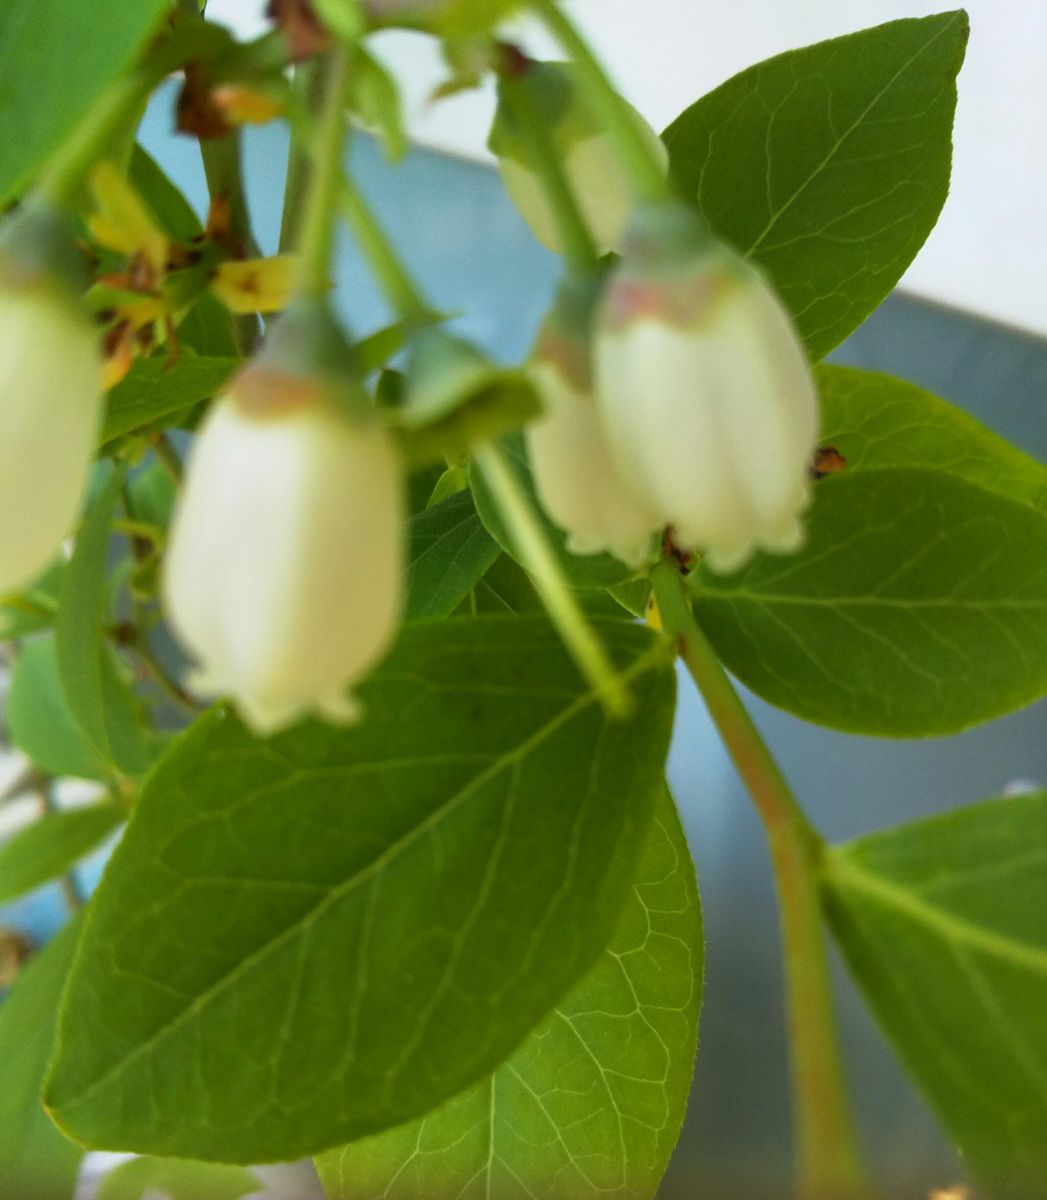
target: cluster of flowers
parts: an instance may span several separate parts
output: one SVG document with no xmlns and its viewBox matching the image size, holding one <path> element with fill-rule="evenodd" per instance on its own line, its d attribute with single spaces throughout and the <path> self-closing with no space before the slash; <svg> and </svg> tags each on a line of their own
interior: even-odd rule
<svg viewBox="0 0 1047 1200">
<path fill-rule="evenodd" d="M 579 555 L 607 551 L 639 570 L 656 555 L 667 528 L 678 548 L 702 554 L 714 570 L 735 570 L 757 550 L 790 551 L 800 544 L 818 407 L 804 353 L 778 300 L 757 271 L 709 237 L 697 217 L 684 205 L 635 206 L 611 149 L 586 136 L 565 148 L 564 164 L 603 246 L 623 250 L 611 270 L 567 277 L 536 344 L 529 373 L 544 410 L 525 432 L 539 497 Z M 211 410 L 197 433 L 166 554 L 163 593 L 171 623 L 200 667 L 193 684 L 204 693 L 229 695 L 257 732 L 271 732 L 310 712 L 345 721 L 356 712 L 347 690 L 386 652 L 399 619 L 404 572 L 406 463 L 395 433 L 355 381 L 350 349 L 323 304 L 292 306 Z M 96 446 L 103 367 L 96 330 L 66 274 L 16 234 L 0 250 L 0 449 L 0 594 L 25 586 L 48 564 L 77 518 Z M 518 162 L 502 163 L 507 186 L 541 238 L 556 243 L 545 200 Z"/>
</svg>

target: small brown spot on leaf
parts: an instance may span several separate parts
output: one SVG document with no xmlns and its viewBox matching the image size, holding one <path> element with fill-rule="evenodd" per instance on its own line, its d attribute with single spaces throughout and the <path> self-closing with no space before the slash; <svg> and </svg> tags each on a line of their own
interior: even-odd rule
<svg viewBox="0 0 1047 1200">
<path fill-rule="evenodd" d="M 826 446 L 816 449 L 809 471 L 814 479 L 819 480 L 831 474 L 839 473 L 847 468 L 847 460 L 834 446 Z"/>
</svg>

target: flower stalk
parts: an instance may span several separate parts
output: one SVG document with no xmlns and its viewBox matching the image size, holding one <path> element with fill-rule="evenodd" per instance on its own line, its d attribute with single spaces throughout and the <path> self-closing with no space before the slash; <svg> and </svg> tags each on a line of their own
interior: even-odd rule
<svg viewBox="0 0 1047 1200">
<path fill-rule="evenodd" d="M 571 264 L 584 270 L 593 266 L 599 257 L 594 239 L 569 182 L 557 149 L 532 100 L 528 89 L 521 76 L 528 68 L 527 60 L 507 49 L 505 56 L 508 63 L 500 79 L 499 94 L 517 128 L 527 141 L 553 213 L 559 238 L 566 257 Z"/>
<path fill-rule="evenodd" d="M 798 1197 L 802 1200 L 867 1200 L 871 1193 L 862 1168 L 841 1062 L 831 981 L 818 900 L 818 864 L 824 843 L 809 822 L 692 613 L 685 587 L 675 563 L 667 558 L 650 573 L 663 629 L 678 642 L 679 654 L 699 690 L 760 817 L 767 838 L 779 901 L 790 1038 Z"/>
<path fill-rule="evenodd" d="M 483 442 L 473 446 L 473 456 L 497 502 L 523 564 L 535 581 L 548 613 L 577 665 L 611 714 L 624 717 L 631 710 L 632 700 L 620 676 L 593 630 L 566 580 L 528 498 L 499 446 L 493 442 Z"/>
<path fill-rule="evenodd" d="M 299 266 L 293 290 L 299 297 L 323 297 L 330 288 L 329 278 L 335 231 L 334 217 L 338 206 L 347 128 L 345 106 L 349 75 L 348 54 L 340 46 L 327 53 L 323 74 L 321 115 L 314 131 L 311 146 L 312 172 L 306 196 L 299 235 Z"/>
<path fill-rule="evenodd" d="M 672 188 L 666 177 L 663 163 L 632 118 L 595 55 L 556 0 L 532 0 L 531 6 L 576 65 L 579 85 L 584 91 L 585 98 L 614 142 L 623 161 L 633 180 L 640 198 L 649 201 L 659 201 L 672 198 Z"/>
</svg>

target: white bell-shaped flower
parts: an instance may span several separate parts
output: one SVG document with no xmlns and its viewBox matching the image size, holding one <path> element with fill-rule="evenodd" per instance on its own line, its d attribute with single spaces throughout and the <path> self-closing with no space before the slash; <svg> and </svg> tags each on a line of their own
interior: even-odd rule
<svg viewBox="0 0 1047 1200">
<path fill-rule="evenodd" d="M 630 566 L 639 567 L 651 556 L 652 536 L 659 528 L 659 519 L 634 497 L 622 481 L 610 453 L 600 414 L 592 392 L 588 332 L 589 314 L 579 310 L 591 301 L 567 284 L 561 294 L 538 339 L 529 370 L 543 407 L 542 414 L 525 428 L 525 438 L 537 493 L 545 511 L 567 534 L 567 548 L 579 556 L 607 551 Z"/>
<path fill-rule="evenodd" d="M 327 386 L 299 375 L 283 373 L 261 363 L 247 368 L 208 415 L 189 458 L 183 497 L 172 528 L 164 579 L 165 600 L 173 626 L 200 666 L 192 685 L 202 691 L 230 696 L 252 729 L 264 736 L 310 713 L 343 723 L 353 720 L 359 709 L 348 690 L 387 651 L 400 616 L 404 561 L 403 467 L 396 446 L 373 412 L 349 412 Z"/>
<path fill-rule="evenodd" d="M 10 593 L 30 583 L 59 552 L 79 513 L 96 447 L 102 407 L 102 357 L 98 331 L 64 279 L 37 271 L 35 266 L 12 262 L 0 251 L 0 593 Z"/>
<path fill-rule="evenodd" d="M 612 139 L 604 132 L 575 88 L 573 65 L 565 62 L 532 63 L 525 79 L 510 86 L 528 85 L 533 102 L 544 120 L 549 135 L 559 155 L 569 185 L 600 253 L 620 252 L 628 225 L 639 199 L 629 171 L 623 166 Z M 496 157 L 504 188 L 540 243 L 559 254 L 564 252 L 555 212 L 548 198 L 534 149 L 525 135 L 516 133 L 508 104 L 499 105 L 489 144 Z M 668 172 L 668 151 L 656 132 L 625 99 L 620 101 Z"/>
<path fill-rule="evenodd" d="M 701 552 L 712 569 L 725 572 L 741 567 L 757 549 L 784 553 L 797 550 L 803 539 L 802 514 L 809 501 L 809 469 L 819 426 L 817 393 L 802 346 L 781 303 L 757 270 L 708 240 L 689 214 L 670 210 L 641 218 L 629 254 L 610 284 L 603 305 L 594 356 L 598 398 L 616 466 L 637 497 L 671 527 L 677 544 Z"/>
</svg>

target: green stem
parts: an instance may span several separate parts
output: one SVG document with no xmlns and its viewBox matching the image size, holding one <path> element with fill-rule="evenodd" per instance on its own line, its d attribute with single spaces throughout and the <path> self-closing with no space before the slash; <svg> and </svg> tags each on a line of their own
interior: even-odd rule
<svg viewBox="0 0 1047 1200">
<path fill-rule="evenodd" d="M 162 546 L 164 539 L 163 531 L 158 527 L 143 521 L 122 518 L 114 520 L 112 524 L 113 530 L 129 538 L 148 541 L 155 547 Z"/>
<path fill-rule="evenodd" d="M 559 238 L 568 261 L 584 269 L 589 268 L 598 261 L 598 251 L 585 218 L 567 178 L 561 159 L 546 126 L 531 99 L 525 80 L 504 75 L 500 84 L 501 95 L 516 125 L 528 142 L 556 221 Z"/>
<path fill-rule="evenodd" d="M 118 142 L 122 125 L 133 120 L 142 103 L 159 80 L 156 73 L 143 67 L 128 74 L 117 80 L 78 124 L 74 133 L 52 160 L 41 176 L 36 187 L 36 193 L 57 208 L 76 209 L 81 199 L 87 173 L 96 161 L 106 156 L 114 142 Z"/>
<path fill-rule="evenodd" d="M 666 559 L 653 570 L 651 580 L 663 627 L 679 644 L 679 653 L 698 688 L 764 825 L 777 887 L 783 940 L 796 1138 L 798 1194 L 802 1200 L 856 1200 L 870 1195 L 861 1165 L 840 1056 L 831 980 L 818 898 L 818 868 L 824 844 L 807 819 L 711 647 L 694 618 L 684 584 L 675 563 Z"/>
<path fill-rule="evenodd" d="M 151 446 L 159 462 L 173 482 L 177 487 L 181 487 L 184 473 L 183 463 L 167 436 L 162 432 L 157 432 L 152 435 L 150 439 Z"/>
<path fill-rule="evenodd" d="M 549 616 L 558 630 L 568 650 L 609 711 L 623 717 L 630 711 L 632 702 L 624 683 L 592 629 L 574 594 L 567 583 L 529 499 L 500 447 L 492 442 L 481 442 L 472 447 L 473 456 L 494 496 L 522 563 L 533 577 Z"/>
<path fill-rule="evenodd" d="M 242 139 L 240 129 L 234 128 L 230 133 L 218 138 L 199 138 L 199 146 L 210 197 L 225 196 L 229 204 L 229 218 L 231 231 L 238 240 L 244 253 L 249 256 L 257 256 L 259 252 L 252 230 L 247 204 L 242 167 Z"/>
<path fill-rule="evenodd" d="M 312 170 L 306 195 L 299 240 L 299 265 L 294 290 L 300 297 L 323 297 L 329 289 L 329 277 L 334 239 L 334 215 L 339 202 L 346 134 L 345 98 L 348 79 L 348 57 L 344 49 L 337 46 L 327 53 L 323 75 L 322 112 L 311 143 Z"/>
<path fill-rule="evenodd" d="M 289 251 L 293 248 L 301 226 L 302 210 L 308 186 L 310 167 L 309 137 L 301 122 L 291 121 L 287 168 L 278 247 L 281 253 Z M 292 105 L 289 111 L 313 112 L 321 106 L 323 77 L 316 60 L 310 60 L 295 66 L 292 90 Z"/>
<path fill-rule="evenodd" d="M 612 139 L 642 199 L 649 201 L 660 201 L 671 197 L 672 191 L 661 162 L 646 139 L 592 51 L 555 0 L 531 0 L 531 6 L 539 15 L 546 26 L 575 63 L 579 85 L 583 90 L 587 101 Z"/>
<path fill-rule="evenodd" d="M 251 257 L 258 256 L 259 250 L 252 231 L 242 172 L 242 141 L 240 129 L 235 128 L 221 138 L 199 138 L 199 146 L 209 193 L 212 200 L 223 195 L 229 204 L 229 228 L 235 240 L 238 250 Z M 261 329 L 258 316 L 254 314 L 241 314 L 233 318 L 234 333 L 238 351 L 244 356 L 248 356 L 258 343 Z"/>
<path fill-rule="evenodd" d="M 364 196 L 342 164 L 338 186 L 337 205 L 341 215 L 349 226 L 372 272 L 396 314 L 409 323 L 428 324 L 432 319 L 432 307 L 404 265 L 396 249 Z M 295 97 L 287 112 L 292 128 L 293 141 L 304 149 L 305 158 L 313 160 L 314 170 L 320 167 L 323 141 L 312 114 L 316 106 L 314 97 L 313 104 L 303 104 L 300 97 Z M 288 191 L 285 195 L 285 221 L 292 183 L 289 166 Z"/>
</svg>

